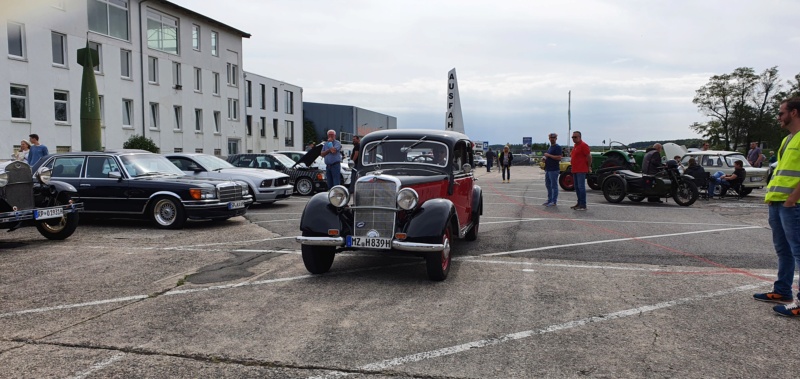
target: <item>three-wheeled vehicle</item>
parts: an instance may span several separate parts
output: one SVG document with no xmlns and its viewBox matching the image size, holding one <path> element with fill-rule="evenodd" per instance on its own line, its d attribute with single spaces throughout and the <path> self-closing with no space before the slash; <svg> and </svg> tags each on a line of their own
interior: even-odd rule
<svg viewBox="0 0 800 379">
<path fill-rule="evenodd" d="M 344 186 L 335 186 L 325 193 L 319 193 L 310 199 L 303 212 L 300 225 L 302 236 L 296 238 L 302 245 L 302 257 L 308 272 L 321 275 L 329 270 L 337 252 L 355 250 L 392 251 L 417 255 L 425 259 L 429 279 L 439 281 L 447 277 L 451 264 L 451 241 L 457 237 L 471 241 L 477 238 L 482 207 L 482 190 L 475 183 L 472 169 L 474 160 L 471 139 L 462 133 L 433 130 L 404 130 L 377 131 L 364 136 L 361 142 L 362 153 L 355 164 L 357 177 L 353 194 Z"/>
</svg>

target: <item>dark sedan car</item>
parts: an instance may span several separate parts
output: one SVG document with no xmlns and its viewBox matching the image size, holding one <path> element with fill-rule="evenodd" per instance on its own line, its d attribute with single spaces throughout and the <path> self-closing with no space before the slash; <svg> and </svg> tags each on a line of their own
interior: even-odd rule
<svg viewBox="0 0 800 379">
<path fill-rule="evenodd" d="M 52 177 L 76 187 L 78 192 L 74 200 L 84 202 L 84 215 L 118 217 L 145 217 L 151 219 L 159 228 L 180 229 L 188 219 L 202 219 L 223 220 L 244 214 L 253 201 L 245 183 L 225 180 L 195 179 L 187 176 L 163 156 L 140 150 L 118 150 L 120 151 L 60 153 L 49 155 L 39 160 L 34 169 L 44 166 L 51 169 Z"/>
<path fill-rule="evenodd" d="M 305 158 L 299 162 L 294 161 L 285 155 L 277 153 L 249 153 L 245 154 L 235 154 L 228 157 L 228 162 L 238 167 L 244 167 L 270 169 L 281 172 L 289 175 L 291 183 L 299 194 L 304 196 L 313 194 L 315 192 L 327 190 L 327 185 L 325 177 L 325 171 L 314 168 L 308 168 L 307 160 L 311 163 L 317 158 L 312 154 L 307 154 Z"/>
</svg>

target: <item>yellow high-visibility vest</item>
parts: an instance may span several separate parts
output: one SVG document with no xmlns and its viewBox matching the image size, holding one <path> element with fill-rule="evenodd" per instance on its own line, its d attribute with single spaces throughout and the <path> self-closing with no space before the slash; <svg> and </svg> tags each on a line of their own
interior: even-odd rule
<svg viewBox="0 0 800 379">
<path fill-rule="evenodd" d="M 778 151 L 778 164 L 768 185 L 767 192 L 765 196 L 765 202 L 785 202 L 789 196 L 800 183 L 800 136 L 796 135 L 788 142 L 788 146 L 784 147 L 787 143 L 788 135 L 782 142 L 781 147 Z"/>
</svg>

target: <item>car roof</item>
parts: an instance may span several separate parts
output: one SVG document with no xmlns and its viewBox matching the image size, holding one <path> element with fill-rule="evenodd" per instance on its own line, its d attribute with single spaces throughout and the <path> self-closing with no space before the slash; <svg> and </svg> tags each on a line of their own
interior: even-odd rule
<svg viewBox="0 0 800 379">
<path fill-rule="evenodd" d="M 431 129 L 393 129 L 389 130 L 380 130 L 372 132 L 364 136 L 361 140 L 361 145 L 365 145 L 371 142 L 387 137 L 393 139 L 418 139 L 425 135 L 427 140 L 440 142 L 444 142 L 451 147 L 459 140 L 469 140 L 469 137 L 461 133 L 451 131 Z"/>
<path fill-rule="evenodd" d="M 701 155 L 732 155 L 736 154 L 741 155 L 745 155 L 741 152 L 734 151 L 712 150 L 708 150 L 704 151 L 695 151 L 686 153 L 685 155 L 694 155 L 692 156 Z"/>
</svg>

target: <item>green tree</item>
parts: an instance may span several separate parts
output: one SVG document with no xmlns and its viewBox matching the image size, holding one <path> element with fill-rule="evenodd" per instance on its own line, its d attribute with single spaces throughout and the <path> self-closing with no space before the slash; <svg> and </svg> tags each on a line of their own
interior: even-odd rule
<svg viewBox="0 0 800 379">
<path fill-rule="evenodd" d="M 313 120 L 304 119 L 303 126 L 303 140 L 306 146 L 310 143 L 315 143 L 313 144 L 319 143 L 320 139 L 317 134 Z"/>
<path fill-rule="evenodd" d="M 139 149 L 149 151 L 153 153 L 159 153 L 159 148 L 152 139 L 143 136 L 137 135 L 132 135 L 127 141 L 123 143 L 123 149 Z"/>
</svg>

